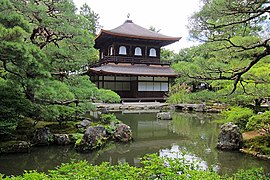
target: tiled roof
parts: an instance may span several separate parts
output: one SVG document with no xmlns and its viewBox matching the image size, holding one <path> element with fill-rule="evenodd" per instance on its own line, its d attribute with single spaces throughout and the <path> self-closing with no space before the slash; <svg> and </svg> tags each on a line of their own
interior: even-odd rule
<svg viewBox="0 0 270 180">
<path fill-rule="evenodd" d="M 134 23 L 130 20 L 126 20 L 125 23 L 114 29 L 107 31 L 105 32 L 107 32 L 124 35 L 138 37 L 136 36 L 144 38 L 155 39 L 174 40 L 178 40 L 181 38 L 179 37 L 172 37 L 164 35 L 154 31 L 149 30 L 138 25 Z"/>
<path fill-rule="evenodd" d="M 175 42 L 181 39 L 181 37 L 173 37 L 164 35 L 157 32 L 152 31 L 138 25 L 134 23 L 130 20 L 127 20 L 126 22 L 114 29 L 110 30 L 102 30 L 96 38 L 96 42 L 108 36 L 120 37 L 137 38 L 135 39 L 153 40 L 159 41 L 163 42 L 161 44 L 162 46 L 170 44 Z"/>
<path fill-rule="evenodd" d="M 119 63 L 118 64 L 112 63 L 107 63 L 109 64 L 104 64 L 98 67 L 94 67 L 89 69 L 90 73 L 98 74 L 111 75 L 113 74 L 118 75 L 131 75 L 150 76 L 171 77 L 176 77 L 176 74 L 170 66 L 166 65 L 162 66 L 163 65 L 153 65 L 139 64 Z"/>
</svg>

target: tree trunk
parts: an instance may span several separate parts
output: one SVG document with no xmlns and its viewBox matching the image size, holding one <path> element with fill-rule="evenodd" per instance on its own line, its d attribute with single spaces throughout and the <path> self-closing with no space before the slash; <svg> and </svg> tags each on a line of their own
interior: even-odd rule
<svg viewBox="0 0 270 180">
<path fill-rule="evenodd" d="M 254 110 L 257 115 L 258 111 L 259 113 L 261 109 L 261 104 L 263 100 L 264 99 L 256 99 L 254 100 L 255 104 Z"/>
<path fill-rule="evenodd" d="M 28 99 L 32 102 L 34 103 L 35 101 L 35 95 L 32 88 L 28 86 L 27 85 L 25 92 L 27 99 Z"/>
</svg>

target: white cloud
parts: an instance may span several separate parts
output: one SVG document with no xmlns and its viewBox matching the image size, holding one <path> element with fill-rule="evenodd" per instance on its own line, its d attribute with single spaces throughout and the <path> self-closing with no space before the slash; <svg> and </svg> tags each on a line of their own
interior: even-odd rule
<svg viewBox="0 0 270 180">
<path fill-rule="evenodd" d="M 188 42 L 188 31 L 186 27 L 188 23 L 188 17 L 192 15 L 194 12 L 199 10 L 200 6 L 200 0 L 185 0 L 187 1 L 175 0 L 160 1 L 154 0 L 90 0 L 73 0 L 78 8 L 86 2 L 94 12 L 98 14 L 100 18 L 99 22 L 103 27 L 103 29 L 109 30 L 114 28 L 124 23 L 127 18 L 127 15 L 130 14 L 130 19 L 135 23 L 143 27 L 148 28 L 151 26 L 155 27 L 156 29 L 160 29 L 160 33 L 170 36 L 179 37 L 183 37 L 180 41 L 173 44 L 165 47 L 166 48 L 173 50 L 177 52 L 182 48 L 191 46 L 194 43 Z"/>
</svg>

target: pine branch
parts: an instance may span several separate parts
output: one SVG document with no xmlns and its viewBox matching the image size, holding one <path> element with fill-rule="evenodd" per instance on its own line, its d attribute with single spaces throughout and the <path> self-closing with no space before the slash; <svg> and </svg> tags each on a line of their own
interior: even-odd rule
<svg viewBox="0 0 270 180">
<path fill-rule="evenodd" d="M 79 103 L 79 100 L 77 99 L 72 100 L 60 101 L 54 100 L 40 99 L 36 98 L 35 100 L 36 102 L 48 104 L 53 105 L 68 105 L 74 103 L 76 104 L 77 107 Z"/>
<path fill-rule="evenodd" d="M 4 59 L 4 61 L 1 62 L 3 62 L 3 66 L 5 70 L 6 71 L 12 74 L 21 78 L 23 78 L 19 73 L 15 72 L 12 71 L 7 68 L 7 63 Z"/>
</svg>

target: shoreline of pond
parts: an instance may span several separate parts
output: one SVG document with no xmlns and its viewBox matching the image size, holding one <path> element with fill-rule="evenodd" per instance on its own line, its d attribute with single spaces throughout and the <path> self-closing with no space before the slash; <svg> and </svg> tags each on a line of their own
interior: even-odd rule
<svg viewBox="0 0 270 180">
<path fill-rule="evenodd" d="M 223 104 L 215 103 L 212 105 L 206 105 L 205 103 L 197 104 L 189 104 L 185 103 L 179 104 L 173 104 L 157 102 L 123 102 L 121 103 L 116 103 L 112 104 L 106 103 L 94 103 L 95 106 L 98 111 L 102 111 L 115 112 L 126 111 L 126 110 L 135 112 L 142 111 L 142 112 L 147 111 L 184 111 L 193 112 L 191 111 L 198 112 L 215 113 L 219 113 L 223 110 L 227 108 L 227 106 Z"/>
<path fill-rule="evenodd" d="M 221 104 L 215 104 L 211 106 L 203 104 L 175 104 L 173 105 L 168 103 L 154 102 L 126 102 L 124 103 L 113 104 L 101 103 L 95 103 L 97 111 L 101 113 L 103 112 L 101 111 L 113 112 L 134 113 L 144 113 L 149 112 L 156 113 L 164 111 L 173 111 L 192 112 L 213 113 L 218 113 L 225 109 L 226 107 L 225 105 Z M 250 152 L 250 151 L 246 149 L 242 149 L 238 151 L 242 153 L 248 154 L 256 158 L 270 160 L 270 156 L 264 155 L 262 155 L 256 152 Z M 29 152 L 29 148 L 26 148 L 25 152 Z M 20 143 L 19 146 L 21 145 Z"/>
<path fill-rule="evenodd" d="M 117 104 L 99 103 L 95 103 L 96 107 L 99 111 L 105 110 L 109 112 L 113 112 L 134 113 L 154 112 L 156 113 L 164 111 L 174 111 L 191 112 L 212 113 L 219 113 L 227 108 L 227 106 L 223 104 L 216 103 L 210 106 L 203 103 L 201 104 L 173 104 L 157 102 L 125 102 Z M 267 160 L 270 160 L 270 155 L 265 155 L 255 151 L 252 151 L 246 148 L 242 148 L 238 150 L 241 153 L 247 154 L 256 158 Z M 245 137 L 244 140 L 246 140 Z"/>
<path fill-rule="evenodd" d="M 117 112 L 116 117 L 128 125 L 134 130 L 134 142 L 127 144 L 123 144 L 113 143 L 101 150 L 95 151 L 88 153 L 79 153 L 74 150 L 72 146 L 68 148 L 67 146 L 54 146 L 36 147 L 29 153 L 11 154 L 2 156 L 2 159 L 8 160 L 12 165 L 2 164 L 2 169 L 21 164 L 21 162 L 30 162 L 31 166 L 22 166 L 21 169 L 34 169 L 38 168 L 39 171 L 44 171 L 44 168 L 50 167 L 49 169 L 53 168 L 63 162 L 68 162 L 70 156 L 71 157 L 77 159 L 86 159 L 92 163 L 98 164 L 104 161 L 115 163 L 125 161 L 134 165 L 138 165 L 138 158 L 143 156 L 143 154 L 160 152 L 171 155 L 175 155 L 176 152 L 180 153 L 183 150 L 187 150 L 190 154 L 206 162 L 209 166 L 213 165 L 217 166 L 218 170 L 221 174 L 228 173 L 232 173 L 234 170 L 228 169 L 232 160 L 239 161 L 239 158 L 243 160 L 233 169 L 235 169 L 239 166 L 248 167 L 253 167 L 254 162 L 258 168 L 260 163 L 264 167 L 268 167 L 270 161 L 263 161 L 258 158 L 254 158 L 251 156 L 236 152 L 220 151 L 215 148 L 215 141 L 217 138 L 218 125 L 215 123 L 210 123 L 214 118 L 216 114 L 204 113 L 198 113 L 176 112 L 173 121 L 161 120 L 156 120 L 156 113 L 143 113 L 139 114 L 125 113 Z M 34 158 L 36 163 L 32 165 L 32 163 Z M 46 159 L 42 164 L 39 163 L 43 162 L 42 158 Z M 50 161 L 46 158 L 50 156 Z M 270 168 L 266 168 L 268 173 Z M 27 165 L 27 163 L 22 164 Z"/>
</svg>

